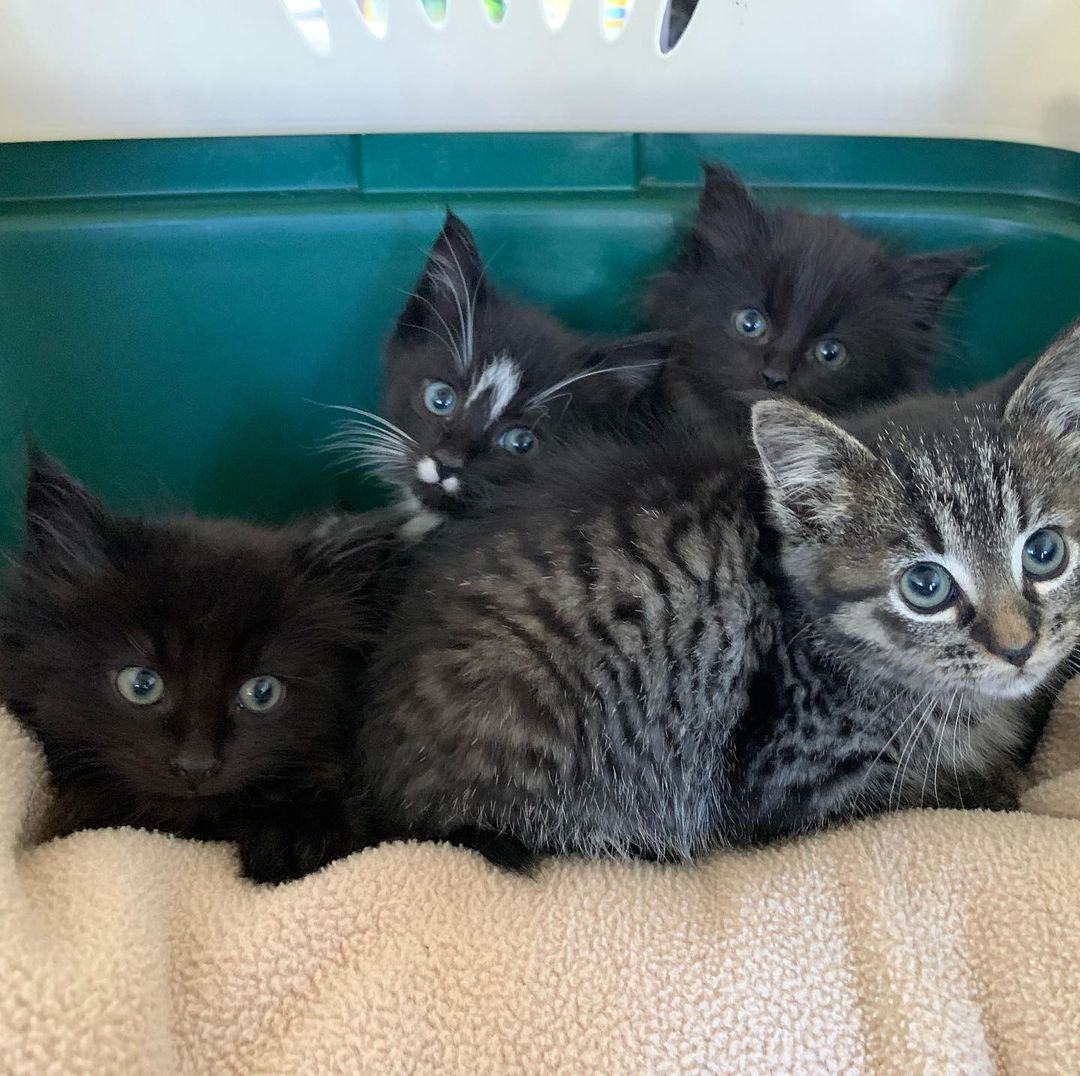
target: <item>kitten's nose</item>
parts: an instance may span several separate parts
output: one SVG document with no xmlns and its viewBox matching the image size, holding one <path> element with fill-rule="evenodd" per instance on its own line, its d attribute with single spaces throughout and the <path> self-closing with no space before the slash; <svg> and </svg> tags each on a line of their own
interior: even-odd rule
<svg viewBox="0 0 1080 1076">
<path fill-rule="evenodd" d="M 787 384 L 788 378 L 785 374 L 779 373 L 769 370 L 762 370 L 762 377 L 768 389 L 773 390 L 778 390 Z"/>
<path fill-rule="evenodd" d="M 1005 608 L 991 615 L 988 623 L 981 627 L 977 621 L 972 630 L 972 637 L 982 642 L 990 652 L 1018 668 L 1022 667 L 1032 655 L 1038 640 L 1038 616 L 1034 611 L 1017 608 Z"/>
<path fill-rule="evenodd" d="M 220 762 L 212 756 L 199 754 L 184 754 L 176 757 L 170 763 L 170 769 L 178 776 L 184 779 L 190 787 L 194 787 L 210 776 L 216 773 L 220 768 Z"/>
<path fill-rule="evenodd" d="M 1035 645 L 1035 639 L 1031 638 L 1022 646 L 1010 648 L 1004 648 L 999 651 L 1001 657 L 1018 668 L 1021 668 L 1028 660 L 1033 652 Z"/>
<path fill-rule="evenodd" d="M 460 472 L 464 466 L 464 457 L 458 453 L 444 448 L 438 448 L 431 454 L 437 466 L 440 477 L 445 478 Z"/>
</svg>

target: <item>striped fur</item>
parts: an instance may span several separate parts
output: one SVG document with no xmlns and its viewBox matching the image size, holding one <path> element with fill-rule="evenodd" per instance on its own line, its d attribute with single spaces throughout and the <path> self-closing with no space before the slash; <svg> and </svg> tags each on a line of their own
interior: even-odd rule
<svg viewBox="0 0 1080 1076">
<path fill-rule="evenodd" d="M 671 436 L 662 446 L 585 443 L 551 458 L 542 480 L 506 492 L 488 516 L 450 524 L 428 546 L 379 658 L 378 691 L 363 736 L 367 782 L 399 830 L 430 837 L 473 826 L 510 834 L 534 850 L 683 858 L 716 845 L 800 832 L 828 822 L 908 804 L 996 805 L 1009 797 L 1005 771 L 1022 755 L 1080 636 L 1080 572 L 1075 570 L 1080 522 L 1080 460 L 1071 442 L 1072 373 L 1080 364 L 1076 333 L 1038 365 L 1005 408 L 985 402 L 935 398 L 864 418 L 848 433 L 793 402 L 757 404 L 753 427 L 765 483 L 743 445 Z M 896 580 L 908 564 L 931 555 L 953 566 L 964 593 L 953 609 L 927 618 L 897 609 Z M 1060 579 L 1038 586 L 1016 575 L 1015 551 L 1034 527 L 1050 525 L 1065 534 L 1072 558 Z M 1038 639 L 1022 670 L 1000 658 L 986 624 L 1022 608 Z"/>
</svg>

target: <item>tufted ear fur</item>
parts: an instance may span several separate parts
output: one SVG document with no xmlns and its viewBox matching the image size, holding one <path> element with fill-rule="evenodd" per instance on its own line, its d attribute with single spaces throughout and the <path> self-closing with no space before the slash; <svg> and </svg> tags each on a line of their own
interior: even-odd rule
<svg viewBox="0 0 1080 1076">
<path fill-rule="evenodd" d="M 749 238 L 763 234 L 768 227 L 766 214 L 736 174 L 726 167 L 703 162 L 704 179 L 693 224 L 684 237 L 675 268 L 693 269 L 705 262 L 719 250 L 732 243 L 741 244 Z"/>
<path fill-rule="evenodd" d="M 70 569 L 106 564 L 113 534 L 111 518 L 104 505 L 55 461 L 31 444 L 29 469 L 25 498 L 26 555 L 37 568 L 61 574 Z"/>
<path fill-rule="evenodd" d="M 773 515 L 779 528 L 790 537 L 824 536 L 839 530 L 851 515 L 858 499 L 877 468 L 876 458 L 863 444 L 831 422 L 808 408 L 790 401 L 766 400 L 755 404 L 752 410 L 752 430 L 754 444 L 760 457 Z"/>
<path fill-rule="evenodd" d="M 919 326 L 928 330 L 932 329 L 940 316 L 943 304 L 959 280 L 976 268 L 974 251 L 957 250 L 912 255 L 899 259 L 896 264 L 900 279 L 900 290 L 912 300 Z"/>
<path fill-rule="evenodd" d="M 1080 319 L 1070 325 L 1051 342 L 1008 400 L 1004 414 L 1005 422 L 1010 425 L 1025 425 L 1034 423 L 1042 427 L 1056 440 L 1063 441 L 1071 451 L 1080 451 Z"/>
<path fill-rule="evenodd" d="M 433 244 L 426 263 L 398 320 L 395 335 L 403 339 L 432 334 L 438 337 L 467 336 L 476 309 L 491 297 L 482 261 L 472 233 L 462 220 L 452 212 L 448 211 L 441 229 Z"/>
</svg>

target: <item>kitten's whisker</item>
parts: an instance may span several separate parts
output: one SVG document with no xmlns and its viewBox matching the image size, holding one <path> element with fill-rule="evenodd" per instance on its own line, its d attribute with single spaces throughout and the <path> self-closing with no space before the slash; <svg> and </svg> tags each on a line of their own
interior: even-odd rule
<svg viewBox="0 0 1080 1076">
<path fill-rule="evenodd" d="M 462 341 L 466 364 L 461 371 L 466 373 L 474 358 L 474 322 L 476 301 L 486 270 L 482 267 L 474 289 L 470 290 L 465 274 L 456 250 L 452 244 L 449 247 L 465 297 L 464 308 L 456 288 L 450 282 L 448 268 L 444 273 L 458 309 L 459 319 L 462 332 Z M 437 263 L 444 263 L 445 259 L 437 256 Z"/>
<path fill-rule="evenodd" d="M 468 357 L 462 351 L 463 342 L 456 339 L 452 330 L 441 313 L 432 301 L 425 296 L 418 293 L 411 293 L 429 308 L 446 332 L 445 343 L 459 369 L 463 374 L 467 372 L 469 367 Z"/>
<path fill-rule="evenodd" d="M 417 291 L 410 291 L 399 289 L 401 294 L 408 299 L 415 299 L 425 304 L 438 320 L 447 335 L 445 335 L 425 326 L 413 324 L 410 327 L 422 329 L 434 337 L 450 352 L 456 363 L 459 363 L 458 354 L 458 346 L 455 342 L 452 331 L 440 312 L 434 305 L 429 298 Z"/>
<path fill-rule="evenodd" d="M 928 692 L 926 697 L 928 701 L 925 707 L 920 714 L 912 732 L 908 738 L 897 762 L 897 769 L 892 787 L 890 791 L 889 802 L 890 809 L 892 809 L 893 791 L 897 792 L 896 809 L 900 808 L 903 800 L 907 769 L 914 754 L 923 727 L 934 705 L 934 701 Z"/>
<path fill-rule="evenodd" d="M 410 322 L 400 322 L 402 327 L 418 330 L 429 334 L 454 356 L 454 345 L 441 333 L 427 326 Z M 420 297 L 415 295 L 415 293 L 407 293 L 411 296 Z"/>
<path fill-rule="evenodd" d="M 385 418 L 375 413 L 349 405 L 321 403 L 317 401 L 308 401 L 318 406 L 330 409 L 342 411 L 352 415 L 361 417 L 379 425 L 396 434 L 406 441 L 415 444 L 414 439 L 403 430 Z"/>
<path fill-rule="evenodd" d="M 663 364 L 660 360 L 634 364 L 629 364 L 584 371 L 570 376 L 546 388 L 529 399 L 524 406 L 526 410 L 542 405 L 550 401 L 551 397 L 569 386 L 587 378 L 630 370 L 656 368 Z"/>
<path fill-rule="evenodd" d="M 903 720 L 894 730 L 886 742 L 872 761 L 867 769 L 867 778 L 868 780 L 876 765 L 896 738 L 913 718 L 916 711 L 923 702 L 927 699 L 929 692 L 918 700 Z"/>
</svg>

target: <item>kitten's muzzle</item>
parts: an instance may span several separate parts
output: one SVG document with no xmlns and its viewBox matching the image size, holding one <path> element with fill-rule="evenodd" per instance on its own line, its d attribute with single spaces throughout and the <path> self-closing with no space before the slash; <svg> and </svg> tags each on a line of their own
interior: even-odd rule
<svg viewBox="0 0 1080 1076">
<path fill-rule="evenodd" d="M 789 379 L 786 373 L 765 369 L 761 374 L 766 386 L 769 390 L 776 391 L 787 385 Z"/>
<path fill-rule="evenodd" d="M 220 761 L 210 755 L 192 754 L 182 754 L 171 760 L 169 764 L 170 770 L 184 781 L 191 790 L 197 789 L 200 784 L 220 771 L 221 767 Z"/>
<path fill-rule="evenodd" d="M 1037 620 L 1031 613 L 1007 607 L 989 616 L 983 623 L 976 623 L 971 630 L 972 639 L 984 646 L 987 651 L 1019 669 L 1025 665 L 1032 655 L 1038 642 Z"/>
</svg>

